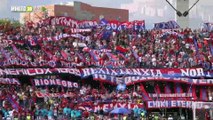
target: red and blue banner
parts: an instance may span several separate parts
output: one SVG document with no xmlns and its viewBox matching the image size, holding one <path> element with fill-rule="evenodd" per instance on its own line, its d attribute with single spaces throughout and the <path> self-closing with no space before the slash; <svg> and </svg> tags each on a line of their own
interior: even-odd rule
<svg viewBox="0 0 213 120">
<path fill-rule="evenodd" d="M 167 22 L 155 23 L 154 25 L 154 29 L 178 29 L 181 27 L 174 21 L 169 21 Z"/>
</svg>

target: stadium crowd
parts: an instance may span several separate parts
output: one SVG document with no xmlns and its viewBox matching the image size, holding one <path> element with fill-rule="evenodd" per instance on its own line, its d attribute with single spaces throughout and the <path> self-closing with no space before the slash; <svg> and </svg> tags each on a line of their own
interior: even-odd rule
<svg viewBox="0 0 213 120">
<path fill-rule="evenodd" d="M 116 68 L 120 67 L 127 68 L 183 68 L 202 67 L 208 70 L 212 69 L 212 65 L 213 59 L 212 55 L 213 37 L 213 32 L 197 30 L 192 31 L 191 29 L 171 30 L 164 31 L 162 30 L 151 30 L 135 31 L 131 30 L 115 31 L 111 31 L 107 34 L 103 33 L 103 29 L 101 28 L 92 29 L 88 32 L 76 33 L 71 33 L 71 29 L 64 27 L 46 26 L 42 27 L 38 27 L 35 25 L 26 25 L 19 28 L 1 29 L 0 32 L 0 46 L 1 50 L 0 59 L 1 68 L 30 67 L 107 67 Z M 28 85 L 15 86 L 1 85 L 0 89 L 0 104 L 2 117 L 14 118 L 14 120 L 50 119 L 81 119 L 83 118 L 92 120 L 103 119 L 108 119 L 119 116 L 112 116 L 109 114 L 104 115 L 104 112 L 100 110 L 98 115 L 93 111 L 89 111 L 80 109 L 81 102 L 85 101 L 81 104 L 96 104 L 108 102 L 128 102 L 138 104 L 142 103 L 140 91 L 136 90 L 128 89 L 120 93 L 120 97 L 114 89 L 110 91 L 106 89 L 98 89 L 92 88 L 88 85 L 84 85 L 77 89 L 71 89 L 43 88 L 44 89 L 38 88 Z M 63 93 L 70 92 L 75 94 L 70 97 L 49 97 L 39 98 L 35 95 L 37 91 L 44 93 Z M 133 116 L 128 116 L 129 120 L 136 116 L 145 116 L 137 109 L 133 111 Z M 25 64 L 20 65 L 22 61 L 32 63 L 25 66 Z M 66 37 L 71 34 L 74 36 Z"/>
<path fill-rule="evenodd" d="M 85 119 L 92 120 L 117 118 L 119 117 L 108 113 L 114 108 L 109 108 L 104 111 L 104 108 L 100 108 L 95 111 L 93 109 L 89 110 L 84 106 L 91 108 L 95 105 L 111 103 L 123 103 L 140 104 L 143 106 L 141 99 L 141 95 L 140 95 L 138 90 L 133 92 L 132 93 L 133 89 L 129 89 L 122 92 L 116 92 L 116 90 L 111 90 L 111 92 L 105 88 L 101 90 L 97 89 L 98 88 L 93 88 L 89 85 L 84 85 L 80 88 L 76 89 L 63 89 L 54 87 L 50 88 L 36 88 L 29 85 L 16 86 L 6 85 L 1 85 L 0 100 L 1 115 L 1 119 L 12 120 L 42 120 L 46 119 L 51 120 L 55 119 L 66 120 L 72 119 L 75 120 Z M 41 98 L 36 95 L 37 92 L 47 93 L 51 94 L 56 93 L 60 93 L 61 95 L 53 97 L 47 96 Z M 135 108 L 133 112 L 132 112 L 134 116 L 128 116 L 129 118 L 134 117 L 141 117 L 141 112 L 143 107 L 137 106 L 140 108 Z M 67 97 L 62 95 L 62 93 L 72 93 L 72 96 Z"/>
<path fill-rule="evenodd" d="M 10 30 L 6 31 L 1 30 L 1 46 L 4 50 L 0 56 L 1 64 L 8 67 L 5 61 L 9 61 L 9 59 L 25 61 L 33 63 L 37 66 L 44 66 L 49 64 L 49 61 L 54 61 L 54 66 L 69 67 L 87 67 L 91 66 L 96 67 L 124 67 L 133 68 L 137 67 L 142 68 L 179 68 L 200 67 L 204 67 L 211 70 L 213 60 L 212 55 L 212 43 L 213 33 L 205 31 L 187 29 L 177 30 L 169 30 L 165 31 L 161 30 L 150 30 L 136 31 L 130 30 L 103 32 L 104 30 L 101 28 L 92 29 L 91 32 L 73 33 L 72 34 L 69 28 L 51 26 L 39 27 L 25 27 L 18 28 L 11 28 Z M 11 40 L 9 46 L 4 40 Z M 71 34 L 73 36 L 66 37 Z"/>
</svg>

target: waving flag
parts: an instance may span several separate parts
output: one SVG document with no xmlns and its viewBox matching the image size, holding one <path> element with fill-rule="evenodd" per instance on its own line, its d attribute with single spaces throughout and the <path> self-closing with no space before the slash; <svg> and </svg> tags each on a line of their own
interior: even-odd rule
<svg viewBox="0 0 213 120">
<path fill-rule="evenodd" d="M 98 62 L 99 58 L 97 54 L 96 56 L 96 53 L 92 50 L 89 52 L 94 61 Z"/>
<path fill-rule="evenodd" d="M 116 55 L 114 55 L 111 53 L 106 53 L 109 58 L 113 61 L 118 61 L 119 60 Z"/>
<path fill-rule="evenodd" d="M 174 21 L 169 21 L 167 22 L 155 23 L 154 25 L 154 29 L 177 29 L 181 27 Z"/>
<path fill-rule="evenodd" d="M 139 57 L 137 53 L 131 48 L 131 50 L 136 60 L 139 61 Z"/>
<path fill-rule="evenodd" d="M 107 25 L 108 23 L 108 21 L 104 18 L 103 17 L 100 21 L 100 25 L 103 26 Z"/>
<path fill-rule="evenodd" d="M 127 49 L 123 47 L 118 45 L 117 47 L 116 45 L 116 51 L 123 53 L 125 53 L 129 51 Z"/>
<path fill-rule="evenodd" d="M 8 53 L 7 53 L 2 47 L 1 52 L 6 59 L 7 60 L 11 59 L 10 58 L 10 54 Z"/>
<path fill-rule="evenodd" d="M 61 54 L 66 60 L 68 57 L 67 53 L 63 50 L 61 50 Z"/>
<path fill-rule="evenodd" d="M 14 51 L 18 56 L 19 58 L 24 59 L 23 55 L 21 53 L 13 43 L 12 46 L 12 47 Z"/>
<path fill-rule="evenodd" d="M 199 52 L 199 50 L 197 40 L 195 36 L 193 39 L 195 48 L 196 50 L 197 55 Z"/>
<path fill-rule="evenodd" d="M 78 53 L 77 54 L 78 56 L 81 61 L 86 62 L 86 61 L 82 54 Z"/>
<path fill-rule="evenodd" d="M 213 24 L 211 23 L 204 23 L 202 27 L 203 27 L 204 30 L 208 31 L 212 31 L 213 29 Z"/>
<path fill-rule="evenodd" d="M 17 111 L 21 109 L 21 108 L 17 102 L 11 97 L 13 96 L 7 95 L 7 99 L 15 110 Z"/>
</svg>

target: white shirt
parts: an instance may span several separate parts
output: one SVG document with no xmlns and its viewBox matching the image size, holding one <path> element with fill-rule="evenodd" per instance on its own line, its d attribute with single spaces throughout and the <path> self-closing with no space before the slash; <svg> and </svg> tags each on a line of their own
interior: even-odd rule
<svg viewBox="0 0 213 120">
<path fill-rule="evenodd" d="M 173 120 L 173 117 L 168 117 L 168 120 Z"/>
</svg>

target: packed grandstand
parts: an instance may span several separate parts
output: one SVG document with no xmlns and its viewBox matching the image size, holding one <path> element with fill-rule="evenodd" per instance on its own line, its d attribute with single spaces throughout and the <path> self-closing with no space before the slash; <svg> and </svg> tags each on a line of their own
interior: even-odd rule
<svg viewBox="0 0 213 120">
<path fill-rule="evenodd" d="M 192 113 L 193 103 L 199 104 L 197 110 L 201 114 L 196 114 L 199 120 L 210 120 L 210 113 L 208 108 L 213 108 L 212 104 L 202 104 L 212 102 L 213 82 L 212 78 L 213 76 L 212 66 L 213 60 L 213 32 L 205 30 L 177 29 L 158 30 L 160 29 L 144 30 L 144 21 L 136 21 L 125 23 L 119 29 L 118 22 L 113 21 L 110 26 L 105 19 L 100 22 L 86 21 L 81 25 L 70 18 L 64 17 L 52 17 L 38 23 L 29 22 L 22 26 L 16 28 L 12 26 L 1 26 L 0 33 L 0 76 L 0 99 L 1 117 L 5 119 L 24 120 L 30 120 L 34 119 L 39 120 L 46 119 L 51 120 L 55 119 L 62 120 L 102 120 L 117 119 L 120 117 L 125 120 L 142 119 L 176 119 L 188 120 L 192 119 Z M 112 113 L 112 110 L 117 108 L 125 108 L 130 111 L 126 113 Z"/>
</svg>

